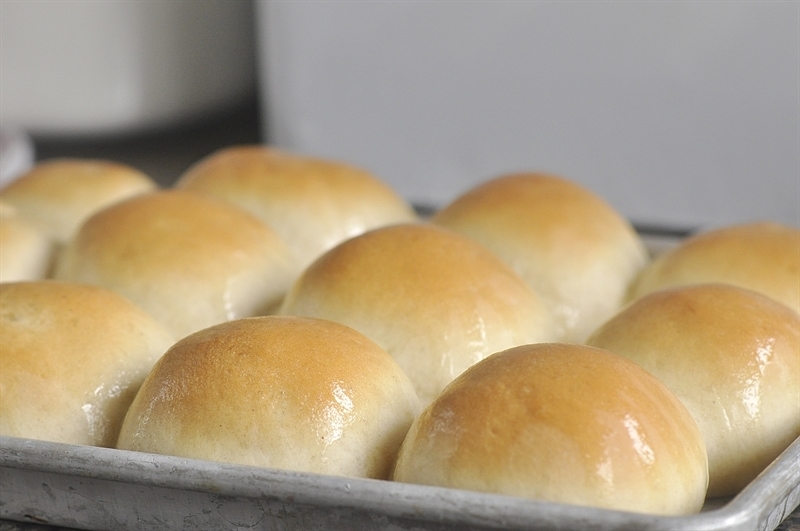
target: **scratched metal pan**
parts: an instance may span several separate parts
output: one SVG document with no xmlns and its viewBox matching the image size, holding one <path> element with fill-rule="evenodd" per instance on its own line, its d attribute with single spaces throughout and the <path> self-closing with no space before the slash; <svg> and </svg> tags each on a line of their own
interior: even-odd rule
<svg viewBox="0 0 800 531">
<path fill-rule="evenodd" d="M 630 513 L 525 500 L 511 497 L 374 480 L 355 479 L 226 464 L 102 448 L 69 445 L 0 436 L 0 518 L 88 530 L 180 529 L 195 530 L 271 529 L 300 530 L 385 530 L 577 530 L 727 530 L 772 530 L 800 504 L 800 438 L 733 499 L 710 503 L 697 515 L 677 517 Z"/>
<path fill-rule="evenodd" d="M 147 454 L 5 437 L 0 437 L 0 518 L 87 530 L 181 529 L 194 530 L 272 529 L 301 530 L 385 530 L 570 530 L 577 529 L 612 530 L 771 531 L 800 504 L 800 438 L 733 500 L 711 500 L 699 515 L 672 517 L 630 513 L 523 500 L 518 498 L 373 480 L 353 479 L 233 465 Z M 655 255 L 675 244 L 679 236 L 642 231 L 649 248 Z"/>
</svg>

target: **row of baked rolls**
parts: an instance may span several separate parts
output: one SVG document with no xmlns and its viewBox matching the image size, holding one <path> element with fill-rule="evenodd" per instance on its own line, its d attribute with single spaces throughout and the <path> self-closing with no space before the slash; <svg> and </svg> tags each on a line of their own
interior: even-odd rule
<svg viewBox="0 0 800 531">
<path fill-rule="evenodd" d="M 704 494 L 705 461 L 693 450 L 703 447 L 703 440 L 684 445 L 699 432 L 680 407 L 675 407 L 672 391 L 658 390 L 661 418 L 652 411 L 641 413 L 629 405 L 642 400 L 598 390 L 581 380 L 570 353 L 583 354 L 583 347 L 558 345 L 550 342 L 578 341 L 621 309 L 626 292 L 638 273 L 648 264 L 643 245 L 628 223 L 596 196 L 566 179 L 538 174 L 522 174 L 495 179 L 467 193 L 437 214 L 431 224 L 416 221 L 345 236 L 336 244 L 328 243 L 323 255 L 304 269 L 295 263 L 295 274 L 302 274 L 283 303 L 282 313 L 309 315 L 343 323 L 369 339 L 395 362 L 430 411 L 440 407 L 436 398 L 450 395 L 449 384 L 461 389 L 461 376 L 471 367 L 483 371 L 483 359 L 517 359 L 499 352 L 521 345 L 547 344 L 562 354 L 553 358 L 563 374 L 575 374 L 577 380 L 556 379 L 558 393 L 527 378 L 496 384 L 509 389 L 495 404 L 486 402 L 486 411 L 510 432 L 500 439 L 498 458 L 476 463 L 467 458 L 447 460 L 445 456 L 460 453 L 453 437 L 433 458 L 445 469 L 441 477 L 484 477 L 486 487 L 446 480 L 444 486 L 475 488 L 560 501 L 655 512 L 689 512 L 697 510 Z M 171 350 L 201 352 L 203 348 L 226 344 L 230 338 L 198 345 L 192 330 L 201 330 L 202 337 L 228 336 L 242 324 L 234 292 L 254 296 L 258 290 L 220 288 L 220 282 L 193 281 L 192 268 L 216 263 L 214 253 L 192 256 L 192 248 L 214 232 L 214 207 L 204 206 L 210 224 L 197 223 L 201 230 L 188 231 L 183 223 L 198 216 L 184 215 L 162 218 L 158 211 L 143 209 L 144 214 L 133 215 L 127 229 L 116 232 L 113 238 L 128 241 L 104 259 L 91 258 L 82 263 L 77 242 L 67 263 L 81 275 L 110 263 L 110 270 L 136 271 L 135 248 L 145 253 L 156 237 L 146 236 L 138 244 L 126 238 L 151 231 L 130 228 L 152 226 L 158 235 L 167 227 L 174 234 L 188 234 L 154 256 L 173 274 L 140 283 L 139 291 L 156 296 L 161 292 L 179 296 L 184 304 L 172 305 L 171 314 L 197 313 L 198 300 L 219 299 L 222 293 L 227 312 L 173 331 L 180 340 Z M 133 426 L 125 432 L 137 435 L 119 439 L 122 445 L 134 439 L 137 449 L 212 459 L 238 454 L 242 460 L 271 453 L 266 449 L 247 445 L 254 438 L 238 439 L 237 434 L 252 433 L 252 421 L 238 429 L 223 422 L 224 430 L 219 430 L 216 422 L 205 424 L 197 399 L 188 409 L 188 420 L 155 421 L 153 411 L 170 408 L 167 398 L 184 396 L 174 390 L 196 387 L 179 383 L 183 373 L 186 378 L 198 377 L 193 368 L 186 367 L 162 379 L 153 370 L 154 389 L 155 405 L 150 405 L 143 387 L 141 404 L 128 415 Z M 321 428 L 318 423 L 299 435 L 275 431 L 278 439 L 317 443 L 309 453 L 329 458 L 324 442 L 331 440 L 330 433 L 343 434 L 347 426 L 362 424 L 361 416 L 344 414 L 359 409 L 342 378 L 333 378 L 340 383 L 327 385 L 316 420 L 339 422 L 333 427 Z M 592 455 L 609 457 L 603 462 L 577 458 L 576 454 L 558 451 L 564 445 L 579 448 L 583 442 L 570 439 L 568 426 L 548 425 L 532 414 L 506 418 L 500 411 L 523 411 L 539 407 L 559 409 L 547 401 L 578 407 L 572 400 L 577 397 L 586 414 L 603 420 L 603 430 L 596 429 L 590 438 L 597 445 Z M 514 469 L 525 470 L 517 456 L 530 453 L 525 447 L 515 447 L 515 442 L 536 440 L 531 434 L 545 425 L 547 432 L 562 432 L 561 447 L 545 437 L 535 445 L 543 451 L 539 462 L 551 462 L 564 474 L 544 473 L 539 465 L 532 468 L 529 482 L 503 486 L 502 477 L 517 477 L 497 463 L 503 462 Z M 242 370 L 226 376 L 207 400 L 232 397 L 232 404 L 219 406 L 220 412 L 246 410 L 248 406 L 235 401 L 238 393 L 226 392 L 240 385 L 229 378 L 246 377 L 242 387 L 261 389 L 246 355 L 242 354 L 222 365 L 228 368 L 240 365 Z M 277 154 L 259 149 L 225 151 L 220 163 L 199 166 L 227 168 L 219 183 L 238 181 L 231 175 L 238 162 L 254 156 L 260 166 Z M 499 431 L 476 432 L 478 408 L 473 407 L 457 413 L 447 408 L 452 420 L 451 428 L 458 432 L 460 423 L 472 427 L 461 429 L 478 447 L 491 445 L 481 437 Z M 175 190 L 146 195 L 123 204 L 166 204 L 178 197 L 192 197 L 188 202 L 221 205 L 227 201 L 222 192 L 217 199 L 201 199 L 192 192 Z M 615 366 L 608 380 L 623 388 L 637 389 L 640 376 L 621 375 L 619 357 L 604 352 L 597 361 Z M 668 499 L 641 483 L 641 478 L 674 486 L 676 491 L 692 494 L 680 499 Z M 656 438 L 669 441 L 672 436 L 681 440 L 671 445 L 687 451 L 679 455 L 654 450 Z M 220 446 L 215 454 L 207 447 L 197 452 L 195 429 Z M 254 188 L 235 196 L 255 203 L 261 196 Z M 583 475 L 587 491 L 577 489 L 565 479 Z M 95 228 L 98 235 L 118 223 L 107 218 Z M 794 378 L 792 374 L 777 393 L 792 393 Z M 267 466 L 301 466 L 296 462 L 288 463 L 260 461 Z M 383 471 L 395 451 L 384 448 Z M 109 237 L 90 236 L 88 249 Z M 131 281 L 125 278 L 107 284 L 112 290 Z M 408 481 L 431 482 L 427 477 L 399 476 Z M 322 375 L 306 366 L 288 372 L 296 376 L 297 371 Z M 244 341 L 237 343 L 251 349 L 266 342 Z M 224 217 L 231 219 L 248 216 L 243 209 Z M 534 367 L 533 359 L 541 354 L 529 352 L 522 356 Z M 236 256 L 248 267 L 242 253 L 231 250 L 224 256 Z M 575 388 L 584 388 L 598 399 L 589 400 Z M 696 356 L 695 346 L 679 351 L 689 357 Z M 793 426 L 792 408 L 784 405 L 780 411 L 788 411 L 789 425 Z M 772 370 L 782 366 L 771 361 L 759 366 Z M 178 431 L 161 437 L 167 423 Z M 757 377 L 747 396 L 761 389 Z M 718 386 L 725 382 L 718 376 L 706 385 Z M 220 380 L 218 359 L 214 375 L 204 378 Z M 552 492 L 574 492 L 573 497 L 559 497 Z M 168 258 L 184 254 L 182 262 L 170 262 Z M 263 312 L 271 304 L 250 304 Z M 689 364 L 685 370 L 701 371 L 702 366 Z M 296 408 L 302 418 L 309 417 L 309 410 Z M 670 465 L 680 472 L 662 476 Z M 187 287 L 176 292 L 167 289 L 174 284 Z M 233 321 L 228 325 L 209 325 L 214 321 Z M 787 441 L 781 434 L 779 444 L 772 444 L 774 450 Z M 160 427 L 153 437 L 148 426 Z M 614 410 L 621 399 L 628 406 Z M 426 430 L 415 427 L 416 438 Z M 518 390 L 517 405 L 510 399 Z M 253 164 L 241 162 L 242 166 L 253 169 Z M 187 450 L 178 450 L 185 439 Z M 290 166 L 297 168 L 299 161 L 292 160 Z M 417 459 L 432 458 L 429 452 Z M 491 369 L 491 379 L 500 377 Z M 707 429 L 703 439 L 714 434 Z M 740 436 L 738 430 L 725 436 Z M 625 410 L 629 416 L 613 414 Z M 652 503 L 662 497 L 660 507 Z M 628 494 L 639 490 L 641 497 Z M 742 395 L 733 389 L 731 396 Z"/>
<path fill-rule="evenodd" d="M 593 260 L 608 260 L 591 279 L 599 285 L 611 282 L 610 294 L 600 314 L 569 306 L 561 287 L 546 301 L 510 264 L 473 239 L 439 223 L 397 223 L 345 239 L 305 266 L 284 300 L 279 316 L 248 319 L 214 326 L 181 339 L 164 357 L 144 384 L 125 421 L 119 440 L 119 448 L 348 475 L 363 475 L 365 470 L 353 468 L 351 460 L 367 451 L 347 438 L 365 434 L 366 418 L 378 400 L 357 394 L 353 375 L 328 376 L 327 350 L 319 346 L 309 362 L 306 342 L 297 354 L 294 334 L 274 336 L 275 324 L 331 327 L 333 322 L 365 337 L 398 366 L 419 399 L 425 413 L 405 418 L 403 434 L 413 425 L 413 436 L 398 438 L 383 450 L 379 477 L 509 494 L 544 500 L 647 512 L 683 514 L 700 510 L 708 481 L 707 456 L 698 427 L 684 407 L 663 385 L 635 365 L 609 352 L 561 343 L 577 325 L 585 335 L 584 314 L 597 321 L 619 308 L 629 281 L 646 260 L 643 246 L 629 224 L 588 192 L 564 179 L 531 174 L 514 180 L 557 192 L 528 205 L 545 204 L 567 214 L 542 237 L 539 254 L 566 257 L 582 251 L 580 268 L 558 268 L 556 259 L 538 282 L 548 284 L 547 275 L 568 284 L 584 277 Z M 588 202 L 609 219 L 614 236 L 586 251 L 581 241 L 598 238 L 596 223 L 563 221 L 585 217 Z M 455 389 L 466 389 L 460 410 L 447 404 Z M 361 376 L 359 357 L 353 356 L 345 364 Z M 552 309 L 560 307 L 564 317 L 557 325 Z M 441 472 L 436 480 L 412 471 Z M 458 482 L 470 473 L 484 482 Z M 323 344 L 330 349 L 332 335 Z M 340 452 L 342 446 L 358 452 Z M 242 387 L 249 393 L 231 392 Z"/>
<path fill-rule="evenodd" d="M 470 190 L 435 214 L 432 220 L 470 236 L 494 251 L 548 301 L 565 339 L 602 347 L 631 359 L 659 378 L 689 409 L 699 425 L 709 450 L 709 497 L 735 495 L 800 435 L 800 232 L 798 228 L 771 222 L 751 222 L 700 231 L 650 260 L 643 260 L 637 236 L 631 236 L 626 222 L 591 192 L 549 175 L 516 174 L 493 179 Z"/>
<path fill-rule="evenodd" d="M 228 321 L 191 334 L 177 342 L 154 318 L 117 293 L 88 284 L 45 280 L 0 283 L 0 435 L 84 445 L 127 448 L 170 455 L 356 477 L 387 478 L 398 448 L 420 408 L 412 383 L 392 358 L 375 343 L 349 327 L 329 321 L 293 317 L 265 316 Z"/>
<path fill-rule="evenodd" d="M 0 266 L 0 282 L 48 278 L 89 283 L 115 290 L 150 312 L 177 337 L 231 319 L 273 312 L 304 265 L 336 243 L 377 226 L 418 219 L 412 207 L 379 179 L 360 168 L 340 162 L 300 156 L 262 146 L 238 146 L 215 152 L 187 170 L 172 189 L 159 189 L 152 180 L 131 167 L 108 161 L 65 159 L 42 162 L 0 191 L 0 249 L 8 258 Z"/>
<path fill-rule="evenodd" d="M 514 268 L 556 318 L 552 336 L 563 342 L 590 335 L 587 341 L 633 360 L 661 379 L 693 414 L 709 450 L 709 496 L 729 496 L 738 492 L 800 435 L 800 322 L 796 311 L 800 276 L 800 230 L 771 223 L 737 225 L 697 234 L 651 262 L 643 258 L 641 244 L 624 219 L 585 189 L 558 177 L 538 174 L 516 174 L 495 179 L 476 187 L 433 216 L 434 224 L 447 224 L 477 241 L 486 241 L 509 268 Z M 406 353 L 419 353 L 424 334 L 393 333 L 407 326 L 418 315 L 426 315 L 428 293 L 448 284 L 434 280 L 430 289 L 425 283 L 436 275 L 424 265 L 427 250 L 419 258 L 408 251 L 398 259 L 392 246 L 403 228 L 393 227 L 347 241 L 307 268 L 284 302 L 282 312 L 327 318 L 347 323 L 374 338 L 413 371 L 422 366 Z M 464 463 L 455 461 L 438 478 L 403 476 L 414 481 L 464 487 L 470 484 L 454 481 Z M 470 424 L 472 413 L 447 410 L 457 431 L 460 419 Z M 493 463 L 482 469 L 491 477 L 514 474 L 513 467 L 499 471 Z M 439 396 L 441 385 L 431 393 L 420 392 L 424 405 Z M 476 358 L 447 376 L 450 380 L 483 358 Z M 409 298 L 408 278 L 423 292 Z M 399 337 L 413 337 L 412 347 L 396 343 Z M 419 386 L 428 376 L 411 372 L 412 378 Z M 622 305 L 651 291 L 656 292 L 627 307 Z M 462 431 L 482 440 L 472 424 Z M 457 455 L 458 447 L 449 447 L 442 455 Z M 432 353 L 451 352 L 436 344 Z M 419 468 L 431 473 L 436 468 L 429 464 Z M 434 296 L 434 308 L 445 297 Z M 432 337 L 447 331 L 440 325 Z M 431 363 L 449 360 L 435 355 Z M 491 490 L 503 482 L 493 478 Z M 411 331 L 428 330 L 416 324 Z"/>
<path fill-rule="evenodd" d="M 635 361 L 662 380 L 687 405 L 701 427 L 709 451 L 710 496 L 729 496 L 737 493 L 800 435 L 800 281 L 800 229 L 772 222 L 752 222 L 712 228 L 696 233 L 655 258 L 643 268 L 629 288 L 628 305 L 589 337 L 588 344 L 604 347 Z"/>
<path fill-rule="evenodd" d="M 589 209 L 568 208 L 589 192 L 568 192 L 570 186 L 548 176 L 510 175 L 477 186 L 437 213 L 433 219 L 486 244 L 542 293 L 562 292 L 551 307 L 571 334 L 567 338 L 604 348 L 629 358 L 659 378 L 687 406 L 698 423 L 709 451 L 709 497 L 735 495 L 800 435 L 800 241 L 800 229 L 771 222 L 751 222 L 700 231 L 649 261 L 642 262 L 635 242 L 622 231 L 612 212 L 601 215 Z M 617 245 L 598 250 L 611 232 Z M 612 265 L 616 274 L 597 275 Z M 570 215 L 569 222 L 546 223 Z M 583 223 L 591 228 L 569 231 Z M 593 234 L 582 241 L 580 234 Z M 599 201 L 588 196 L 588 204 Z"/>
<path fill-rule="evenodd" d="M 158 351 L 170 341 L 151 318 L 114 293 L 86 285 L 45 282 L 3 284 L 0 290 L 4 358 L 3 393 L 16 392 L 3 397 L 2 433 L 89 444 L 107 444 L 119 420 L 139 381 L 158 358 L 127 413 L 118 442 L 119 447 L 173 455 L 364 477 L 386 477 L 399 450 L 394 479 L 531 497 L 536 499 L 648 512 L 689 513 L 701 506 L 707 477 L 705 442 L 721 412 L 742 416 L 735 408 L 743 386 L 750 420 L 727 425 L 731 445 L 709 455 L 721 461 L 726 480 L 737 481 L 765 465 L 764 450 L 777 452 L 792 438 L 792 408 L 780 401 L 797 389 L 798 316 L 785 307 L 744 289 L 715 285 L 657 292 L 633 305 L 596 334 L 618 348 L 632 345 L 632 352 L 645 352 L 655 339 L 670 348 L 655 349 L 655 357 L 666 351 L 675 378 L 663 381 L 609 351 L 569 344 L 539 344 L 512 348 L 474 364 L 444 389 L 420 416 L 411 382 L 388 353 L 354 329 L 328 321 L 285 316 L 253 318 L 218 325 L 183 338 L 159 358 Z M 699 351 L 712 346 L 707 323 L 716 329 L 744 314 L 749 324 L 737 337 L 719 344 L 711 357 L 718 372 L 694 361 Z M 735 365 L 739 374 L 722 393 L 719 377 Z M 92 438 L 70 439 L 58 430 L 81 431 Z M 686 402 L 687 391 L 717 395 Z M 761 365 L 747 369 L 756 348 Z M 731 470 L 745 462 L 744 473 Z M 754 464 L 747 452 L 759 453 Z M 696 310 L 684 312 L 688 300 Z M 713 317 L 725 308 L 723 320 Z"/>
<path fill-rule="evenodd" d="M 84 221 L 97 211 L 118 201 L 158 189 L 156 182 L 136 168 L 113 161 L 77 159 L 55 159 L 37 163 L 32 169 L 0 189 L 0 251 L 4 257 L 0 264 L 0 282 L 43 279 L 52 276 L 52 268 L 60 252 L 73 237 Z"/>
</svg>

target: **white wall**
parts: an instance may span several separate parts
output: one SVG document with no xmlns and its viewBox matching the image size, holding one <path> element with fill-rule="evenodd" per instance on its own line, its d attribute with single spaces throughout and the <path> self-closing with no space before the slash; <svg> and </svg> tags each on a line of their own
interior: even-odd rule
<svg viewBox="0 0 800 531">
<path fill-rule="evenodd" d="M 800 226 L 800 2 L 696 1 L 488 2 L 261 2 L 257 7 L 266 134 L 272 143 L 298 151 L 344 159 L 372 169 L 411 200 L 442 205 L 473 184 L 503 172 L 532 169 L 556 172 L 589 186 L 636 222 L 682 227 L 705 226 L 763 218 Z"/>
<path fill-rule="evenodd" d="M 248 0 L 91 1 L 50 1 L 0 0 L 0 125 L 36 134 L 67 138 L 84 135 L 122 134 L 175 123 L 226 110 L 251 96 L 255 83 L 253 39 L 253 4 Z"/>
</svg>

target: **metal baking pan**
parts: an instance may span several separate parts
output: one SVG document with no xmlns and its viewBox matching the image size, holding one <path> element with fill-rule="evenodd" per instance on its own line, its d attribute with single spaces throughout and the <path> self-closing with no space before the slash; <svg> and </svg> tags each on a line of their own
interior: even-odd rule
<svg viewBox="0 0 800 531">
<path fill-rule="evenodd" d="M 532 501 L 511 497 L 377 480 L 357 479 L 226 464 L 151 454 L 6 437 L 0 437 L 0 518 L 90 530 L 179 529 L 377 530 L 564 530 L 727 530 L 772 530 L 800 504 L 800 437 L 735 498 L 709 503 L 700 514 L 679 517 L 642 514 Z"/>
<path fill-rule="evenodd" d="M 708 501 L 701 514 L 680 517 L 649 515 L 533 501 L 512 497 L 376 480 L 356 479 L 227 464 L 158 455 L 0 436 L 0 519 L 88 530 L 120 531 L 146 529 L 226 530 L 243 529 L 312 530 L 522 530 L 526 531 L 592 529 L 597 531 L 626 530 L 714 531 L 753 530 L 772 531 L 800 504 L 800 437 L 734 499 Z M 650 251 L 655 255 L 676 244 L 685 234 L 640 230 Z"/>
</svg>

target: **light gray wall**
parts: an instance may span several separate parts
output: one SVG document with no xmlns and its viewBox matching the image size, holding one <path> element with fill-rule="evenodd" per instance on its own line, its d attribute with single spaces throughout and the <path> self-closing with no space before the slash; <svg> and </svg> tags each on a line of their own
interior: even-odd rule
<svg viewBox="0 0 800 531">
<path fill-rule="evenodd" d="M 0 125 L 36 135 L 74 139 L 78 137 L 122 134 L 171 125 L 226 111 L 251 96 L 255 87 L 253 3 L 248 0 L 162 1 L 39 1 L 3 0 L 0 9 Z"/>
<path fill-rule="evenodd" d="M 396 2 L 261 2 L 257 7 L 266 135 L 274 144 L 299 151 L 349 160 L 373 170 L 411 200 L 441 205 L 481 180 L 512 170 L 541 170 L 559 173 L 591 188 L 636 222 L 698 227 L 765 218 L 800 226 L 800 2 L 695 2 Z"/>
</svg>

